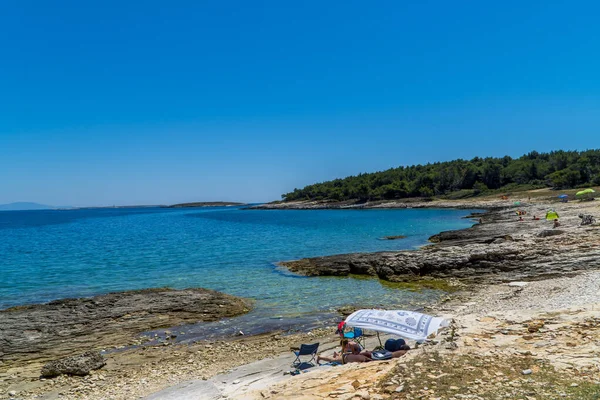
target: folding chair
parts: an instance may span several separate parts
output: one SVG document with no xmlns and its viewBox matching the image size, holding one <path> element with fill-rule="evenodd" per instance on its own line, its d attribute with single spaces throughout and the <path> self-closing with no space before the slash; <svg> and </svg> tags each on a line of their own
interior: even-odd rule
<svg viewBox="0 0 600 400">
<path fill-rule="evenodd" d="M 347 339 L 351 339 L 358 343 L 364 350 L 365 346 L 365 337 L 362 329 L 360 328 L 353 328 L 353 330 L 348 332 L 344 332 L 343 337 Z"/>
<path fill-rule="evenodd" d="M 296 356 L 296 358 L 292 364 L 293 368 L 304 369 L 300 367 L 306 366 L 304 367 L 314 366 L 312 363 L 317 355 L 318 348 L 320 343 L 317 343 L 308 345 L 302 343 L 298 351 L 292 351 Z M 312 356 L 308 361 L 302 361 L 300 356 Z"/>
</svg>

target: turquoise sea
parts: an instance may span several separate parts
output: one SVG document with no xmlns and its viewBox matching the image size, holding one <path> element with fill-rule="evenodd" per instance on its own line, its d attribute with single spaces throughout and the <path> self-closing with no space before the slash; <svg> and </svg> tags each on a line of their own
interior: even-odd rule
<svg viewBox="0 0 600 400">
<path fill-rule="evenodd" d="M 156 208 L 55 210 L 0 212 L 0 308 L 24 304 L 44 302 L 60 298 L 89 296 L 115 291 L 166 286 L 175 288 L 204 287 L 254 299 L 256 307 L 244 321 L 275 321 L 282 326 L 303 323 L 320 315 L 328 315 L 341 305 L 350 305 L 414 308 L 440 295 L 436 291 L 409 292 L 384 285 L 375 279 L 337 278 L 332 277 L 314 278 L 298 277 L 276 266 L 277 261 L 342 253 L 410 249 L 426 244 L 428 237 L 441 231 L 471 226 L 473 222 L 463 218 L 470 210 L 409 209 L 389 210 L 245 210 L 239 207 L 216 207 L 196 209 Z M 407 235 L 406 239 L 388 241 L 379 238 L 390 235 Z"/>
</svg>

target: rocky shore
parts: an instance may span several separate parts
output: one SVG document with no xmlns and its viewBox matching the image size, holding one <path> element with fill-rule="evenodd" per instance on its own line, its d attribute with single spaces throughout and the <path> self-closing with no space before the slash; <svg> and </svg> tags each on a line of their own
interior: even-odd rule
<svg viewBox="0 0 600 400">
<path fill-rule="evenodd" d="M 517 282 L 506 284 L 477 286 L 467 293 L 461 293 L 449 301 L 433 307 L 428 311 L 452 320 L 451 329 L 443 332 L 426 346 L 412 350 L 405 356 L 397 360 L 359 364 L 350 364 L 308 373 L 229 398 L 238 399 L 328 399 L 351 400 L 436 399 L 452 400 L 522 399 L 531 400 L 554 399 L 592 400 L 600 397 L 600 320 L 597 313 L 600 308 L 600 271 L 588 271 L 575 276 L 534 281 L 529 283 Z"/>
<path fill-rule="evenodd" d="M 410 281 L 424 277 L 445 278 L 457 278 L 469 281 L 502 281 L 520 279 L 537 279 L 582 270 L 600 268 L 600 247 L 598 243 L 600 231 L 597 226 L 580 226 L 579 213 L 593 213 L 598 211 L 593 203 L 557 203 L 550 206 L 546 203 L 524 203 L 518 206 L 499 207 L 495 204 L 488 204 L 488 212 L 475 216 L 482 221 L 469 229 L 443 232 L 429 238 L 433 244 L 414 251 L 345 254 L 283 262 L 280 264 L 293 272 L 307 276 L 345 276 L 350 274 L 367 275 L 390 281 Z M 560 215 L 561 227 L 554 229 L 552 221 L 546 221 L 544 217 L 549 207 L 553 207 Z M 524 221 L 519 221 L 515 212 L 517 208 L 527 212 Z M 533 220 L 533 216 L 538 216 L 541 220 Z"/>
<path fill-rule="evenodd" d="M 280 201 L 251 206 L 247 209 L 276 210 L 305 210 L 328 209 L 392 209 L 415 208 L 445 208 L 466 209 L 496 207 L 506 207 L 506 201 L 497 199 L 483 198 L 475 198 L 463 201 L 443 200 L 436 200 L 417 198 L 408 199 L 393 201 L 388 200 L 368 201 L 358 201 L 354 200 L 342 201 L 322 200 L 324 201 L 296 201 L 284 202 Z"/>
<path fill-rule="evenodd" d="M 150 329 L 175 326 L 183 323 L 205 321 L 213 321 L 246 313 L 252 307 L 248 301 L 215 291 L 200 288 L 180 290 L 161 288 L 113 293 L 89 298 L 65 299 L 43 304 L 15 307 L 0 311 L 0 373 L 16 362 L 42 361 L 72 355 L 89 350 L 136 344 L 140 343 L 139 334 Z"/>
<path fill-rule="evenodd" d="M 390 281 L 410 281 L 429 278 L 467 283 L 461 289 L 426 311 L 454 321 L 451 329 L 423 348 L 391 362 L 353 364 L 332 368 L 318 368 L 313 372 L 292 377 L 281 372 L 293 361 L 288 347 L 304 343 L 320 342 L 325 353 L 332 351 L 337 338 L 332 328 L 294 335 L 271 334 L 220 341 L 202 341 L 189 345 L 151 344 L 107 355 L 107 366 L 85 377 L 64 376 L 47 380 L 39 380 L 39 364 L 0 366 L 0 398 L 13 392 L 14 398 L 121 399 L 139 398 L 169 387 L 171 398 L 248 399 L 453 399 L 519 398 L 524 399 L 561 398 L 592 399 L 600 394 L 600 325 L 596 316 L 600 305 L 600 225 L 580 226 L 579 213 L 599 215 L 597 203 L 549 203 L 547 198 L 528 201 L 525 193 L 524 198 L 507 201 L 487 199 L 452 204 L 455 208 L 486 209 L 486 214 L 473 216 L 483 222 L 463 231 L 443 232 L 431 238 L 432 244 L 416 251 L 342 255 L 286 262 L 288 269 L 304 275 L 333 275 L 364 274 Z M 555 230 L 543 217 L 548 208 L 554 208 L 560 215 L 561 226 Z M 512 203 L 516 200 L 522 201 L 519 209 L 527 211 L 524 221 L 518 221 Z M 214 382 L 211 393 L 190 389 L 209 381 Z M 427 207 L 449 207 L 452 202 L 428 203 Z M 543 219 L 534 221 L 533 214 Z M 160 398 L 162 392 L 151 398 Z"/>
</svg>

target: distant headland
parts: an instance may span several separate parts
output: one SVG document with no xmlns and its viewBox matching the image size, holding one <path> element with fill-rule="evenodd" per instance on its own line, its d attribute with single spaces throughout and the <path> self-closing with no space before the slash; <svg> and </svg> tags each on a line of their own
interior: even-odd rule
<svg viewBox="0 0 600 400">
<path fill-rule="evenodd" d="M 230 206 L 237 206 L 246 205 L 246 203 L 230 202 L 225 202 L 217 201 L 215 202 L 199 202 L 183 203 L 171 205 L 165 207 L 172 208 L 182 208 L 203 207 L 207 207 Z"/>
<path fill-rule="evenodd" d="M 302 202 L 344 202 L 361 203 L 377 201 L 393 201 L 416 198 L 423 199 L 438 198 L 448 200 L 457 200 L 473 197 L 493 195 L 501 195 L 506 193 L 539 189 L 566 190 L 600 185 L 600 148 L 581 151 L 565 151 L 561 150 L 544 153 L 533 151 L 518 158 L 505 157 L 476 157 L 470 160 L 459 159 L 451 161 L 429 163 L 425 165 L 402 166 L 378 172 L 366 173 L 314 184 L 283 194 L 281 208 L 285 208 L 285 203 Z"/>
</svg>

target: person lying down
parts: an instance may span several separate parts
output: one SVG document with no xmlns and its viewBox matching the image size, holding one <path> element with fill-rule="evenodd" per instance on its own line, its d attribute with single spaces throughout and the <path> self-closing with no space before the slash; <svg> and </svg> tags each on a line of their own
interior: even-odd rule
<svg viewBox="0 0 600 400">
<path fill-rule="evenodd" d="M 341 349 L 341 353 L 334 352 L 332 357 L 318 356 L 316 361 L 319 365 L 321 361 L 345 364 L 355 362 L 368 362 L 377 360 L 377 352 L 365 350 L 363 351 L 357 343 L 349 341 L 348 339 L 343 339 L 340 341 Z M 398 358 L 404 355 L 411 348 L 407 345 L 403 345 L 399 350 L 388 352 L 392 355 L 385 358 L 387 359 L 392 358 Z"/>
</svg>

